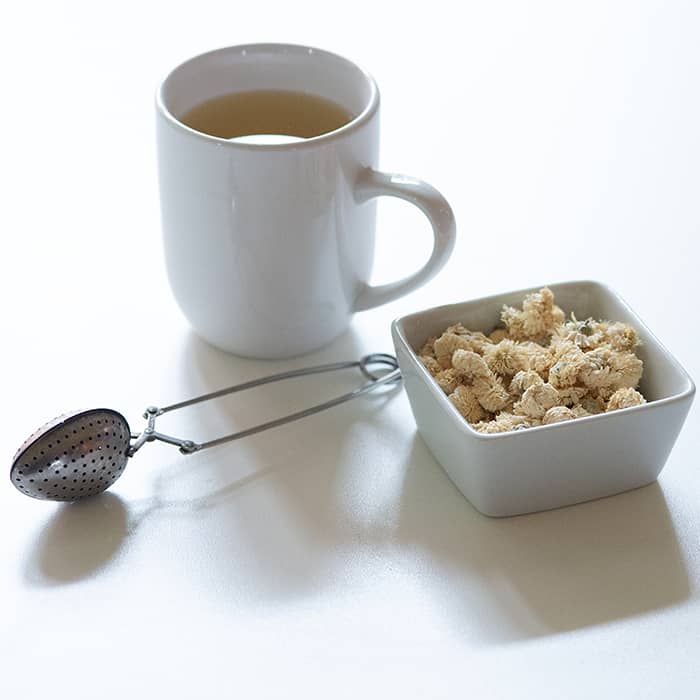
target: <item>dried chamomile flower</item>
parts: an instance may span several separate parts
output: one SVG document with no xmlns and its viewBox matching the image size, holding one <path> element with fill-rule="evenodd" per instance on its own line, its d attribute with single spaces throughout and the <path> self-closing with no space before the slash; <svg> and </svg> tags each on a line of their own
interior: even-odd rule
<svg viewBox="0 0 700 700">
<path fill-rule="evenodd" d="M 616 382 L 619 388 L 623 387 L 636 388 L 640 382 L 643 370 L 643 361 L 631 352 L 614 352 L 609 360 L 609 364 L 611 371 L 615 376 Z"/>
<path fill-rule="evenodd" d="M 434 349 L 436 358 L 443 368 L 448 368 L 452 366 L 451 359 L 454 352 L 459 349 L 476 352 L 484 345 L 483 341 L 480 337 L 472 335 L 459 335 L 452 333 L 445 333 L 434 342 Z"/>
<path fill-rule="evenodd" d="M 571 410 L 575 418 L 579 418 L 584 417 L 591 415 L 581 404 L 576 404 L 571 407 Z"/>
<path fill-rule="evenodd" d="M 552 362 L 552 356 L 549 350 L 533 342 L 516 342 L 509 339 L 505 339 L 484 349 L 483 356 L 492 371 L 498 375 L 505 377 L 514 376 L 517 372 L 530 369 L 534 370 L 541 374 L 546 374 Z"/>
<path fill-rule="evenodd" d="M 594 349 L 603 345 L 609 345 L 616 351 L 631 351 L 641 343 L 636 330 L 628 324 L 621 322 L 600 321 L 589 318 L 584 321 L 578 321 L 572 313 L 572 320 L 564 324 L 557 330 L 555 337 L 570 340 L 585 349 Z"/>
<path fill-rule="evenodd" d="M 474 331 L 470 331 L 464 328 L 463 324 L 456 324 L 455 326 L 451 326 L 446 329 L 445 333 L 453 333 L 462 337 L 468 338 L 471 345 L 471 349 L 475 352 L 482 354 L 486 348 L 492 344 L 491 339 L 482 332 Z"/>
<path fill-rule="evenodd" d="M 644 363 L 632 352 L 616 352 L 608 345 L 603 345 L 585 354 L 585 364 L 579 374 L 580 380 L 594 392 L 608 398 L 616 389 L 624 387 L 636 387 L 641 378 Z"/>
<path fill-rule="evenodd" d="M 483 421 L 473 426 L 476 431 L 486 434 L 495 434 L 530 428 L 539 425 L 539 421 L 528 418 L 524 416 L 516 415 L 504 411 L 499 414 L 495 420 L 487 421 Z"/>
<path fill-rule="evenodd" d="M 505 305 L 501 314 L 501 318 L 511 338 L 515 340 L 529 340 L 547 342 L 556 328 L 564 322 L 564 312 L 554 304 L 554 296 L 549 288 L 544 288 L 537 292 L 528 295 L 524 298 L 522 311 Z"/>
<path fill-rule="evenodd" d="M 483 353 L 484 349 L 493 343 L 491 339 L 482 332 L 471 332 L 470 338 L 475 347 L 477 352 Z"/>
<path fill-rule="evenodd" d="M 637 391 L 634 388 L 627 387 L 619 389 L 613 393 L 608 402 L 605 411 L 612 411 L 639 405 L 646 403 L 646 399 Z"/>
<path fill-rule="evenodd" d="M 460 371 L 453 368 L 441 370 L 435 377 L 435 380 L 443 391 L 448 395 L 452 393 L 463 380 L 463 375 Z"/>
<path fill-rule="evenodd" d="M 575 386 L 570 386 L 558 389 L 559 399 L 559 405 L 570 407 L 579 404 L 588 391 L 587 387 Z"/>
<path fill-rule="evenodd" d="M 491 381 L 481 378 L 476 378 L 472 384 L 472 388 L 477 396 L 480 404 L 489 412 L 496 412 L 505 409 L 511 402 L 509 394 L 499 380 Z"/>
<path fill-rule="evenodd" d="M 496 328 L 488 336 L 492 343 L 496 344 L 507 338 L 508 336 L 506 329 L 502 328 Z"/>
<path fill-rule="evenodd" d="M 443 367 L 439 363 L 434 357 L 427 355 L 420 355 L 419 359 L 421 362 L 428 370 L 433 377 L 437 376 L 441 372 L 443 371 Z"/>
<path fill-rule="evenodd" d="M 515 403 L 514 408 L 515 414 L 524 415 L 531 418 L 541 419 L 547 410 L 558 404 L 558 391 L 550 383 L 534 384 L 526 389 L 519 401 Z"/>
<path fill-rule="evenodd" d="M 434 345 L 435 341 L 437 340 L 437 336 L 432 336 L 428 338 L 418 353 L 419 357 L 430 357 L 435 358 Z"/>
<path fill-rule="evenodd" d="M 538 373 L 533 370 L 524 370 L 515 374 L 509 386 L 509 391 L 511 395 L 519 397 L 523 394 L 526 389 L 536 384 L 543 384 L 544 380 Z"/>
<path fill-rule="evenodd" d="M 533 342 L 527 342 L 519 343 L 520 351 L 523 363 L 527 362 L 527 368 L 535 371 L 544 376 L 547 374 L 554 361 L 552 352 L 547 348 Z"/>
<path fill-rule="evenodd" d="M 474 352 L 462 350 L 456 350 L 452 358 L 452 366 L 463 373 L 466 382 L 470 385 L 484 409 L 490 412 L 495 412 L 504 408 L 510 401 L 509 395 L 498 378 L 490 369 L 483 358 Z"/>
<path fill-rule="evenodd" d="M 488 366 L 494 374 L 505 376 L 513 376 L 518 372 L 530 368 L 528 354 L 524 352 L 519 344 L 512 340 L 508 339 L 503 339 L 499 343 L 491 345 L 484 350 L 483 356 Z"/>
<path fill-rule="evenodd" d="M 564 406 L 554 406 L 546 411 L 542 419 L 542 424 L 547 425 L 574 419 L 576 415 L 571 409 Z"/>
<path fill-rule="evenodd" d="M 460 335 L 470 335 L 471 331 L 467 330 L 462 323 L 457 323 L 452 325 L 445 329 L 444 333 Z"/>
<path fill-rule="evenodd" d="M 462 384 L 457 386 L 448 398 L 458 411 L 462 417 L 470 423 L 477 423 L 487 418 L 488 415 L 479 402 L 472 388 Z"/>
<path fill-rule="evenodd" d="M 598 393 L 601 389 L 609 386 L 615 381 L 610 376 L 611 373 L 609 365 L 611 354 L 611 349 L 607 346 L 602 346 L 585 353 L 581 366 L 578 372 L 578 376 L 584 385 L 588 387 L 593 393 Z"/>
<path fill-rule="evenodd" d="M 584 352 L 576 345 L 572 341 L 559 341 L 553 348 L 553 353 L 554 361 L 549 370 L 549 381 L 554 387 L 561 388 L 572 386 L 576 384 L 579 378 L 579 374 L 584 366 L 586 361 Z"/>
<path fill-rule="evenodd" d="M 484 358 L 472 351 L 463 349 L 456 349 L 451 358 L 451 365 L 455 368 L 463 372 L 467 380 L 471 381 L 475 378 L 480 377 L 490 379 L 496 379 L 494 374 L 488 366 Z"/>
<path fill-rule="evenodd" d="M 578 321 L 572 312 L 571 320 L 564 323 L 556 329 L 553 335 L 552 342 L 554 344 L 561 342 L 571 343 L 582 349 L 591 349 L 599 344 L 599 338 L 594 339 L 593 323 L 593 319 L 590 318 L 584 321 Z"/>
<path fill-rule="evenodd" d="M 612 322 L 605 322 L 598 325 L 602 326 L 601 330 L 605 338 L 605 342 L 609 344 L 615 351 L 630 351 L 640 345 L 640 341 L 636 330 L 628 324 L 620 322 L 610 323 Z"/>
</svg>

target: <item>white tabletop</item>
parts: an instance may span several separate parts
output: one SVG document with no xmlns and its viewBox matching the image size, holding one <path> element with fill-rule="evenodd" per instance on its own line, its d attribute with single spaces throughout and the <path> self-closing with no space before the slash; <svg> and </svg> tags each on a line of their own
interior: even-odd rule
<svg viewBox="0 0 700 700">
<path fill-rule="evenodd" d="M 697 320 L 700 202 L 700 11 L 690 3 L 460 3 L 383 3 L 200 3 L 17 3 L 3 14 L 2 198 L 4 343 L 2 453 L 8 466 L 17 445 L 41 422 L 72 407 L 103 405 L 122 410 L 137 429 L 142 409 L 271 372 L 391 349 L 390 319 L 419 308 L 552 281 L 595 277 L 617 288 L 694 377 L 700 376 Z M 700 678 L 700 491 L 698 407 L 694 408 L 657 484 L 630 493 L 552 512 L 499 520 L 482 517 L 453 487 L 418 435 L 404 392 L 386 399 L 361 399 L 299 423 L 187 458 L 165 444 L 145 447 L 108 495 L 76 507 L 24 499 L 6 480 L 0 492 L 0 698 L 244 697 L 698 697 Z M 154 150 L 152 89 L 166 70 L 188 56 L 221 45 L 267 40 L 305 43 L 335 50 L 370 68 L 381 86 L 383 102 L 383 167 L 425 178 L 443 191 L 457 214 L 459 240 L 452 260 L 436 281 L 398 302 L 358 316 L 345 336 L 314 355 L 275 364 L 238 359 L 210 348 L 191 333 L 170 295 L 162 262 Z M 351 373 L 267 389 L 167 418 L 168 430 L 198 439 L 248 425 L 344 390 L 358 379 Z M 416 267 L 427 253 L 430 237 L 421 214 L 402 203 L 381 203 L 375 280 L 389 280 Z"/>
</svg>

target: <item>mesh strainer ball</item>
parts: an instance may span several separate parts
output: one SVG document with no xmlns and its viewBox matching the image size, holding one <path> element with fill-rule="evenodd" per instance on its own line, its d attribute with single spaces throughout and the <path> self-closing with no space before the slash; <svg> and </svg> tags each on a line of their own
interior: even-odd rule
<svg viewBox="0 0 700 700">
<path fill-rule="evenodd" d="M 100 493 L 111 486 L 122 474 L 128 459 L 131 435 L 127 420 L 120 414 L 112 409 L 100 409 L 74 412 L 58 417 L 43 426 L 25 441 L 16 454 L 11 469 L 10 477 L 14 485 L 23 493 L 36 499 L 61 501 L 73 501 Z"/>
</svg>

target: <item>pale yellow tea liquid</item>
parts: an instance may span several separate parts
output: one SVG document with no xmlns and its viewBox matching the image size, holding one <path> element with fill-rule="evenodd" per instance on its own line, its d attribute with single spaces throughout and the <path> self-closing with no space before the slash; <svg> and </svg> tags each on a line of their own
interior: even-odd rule
<svg viewBox="0 0 700 700">
<path fill-rule="evenodd" d="M 196 106 L 181 117 L 180 121 L 191 128 L 203 133 L 226 139 L 257 135 L 283 135 L 300 138 L 311 138 L 337 129 L 351 121 L 353 117 L 346 109 L 331 101 L 318 96 L 294 91 L 272 90 L 259 90 L 226 94 L 206 101 Z"/>
</svg>

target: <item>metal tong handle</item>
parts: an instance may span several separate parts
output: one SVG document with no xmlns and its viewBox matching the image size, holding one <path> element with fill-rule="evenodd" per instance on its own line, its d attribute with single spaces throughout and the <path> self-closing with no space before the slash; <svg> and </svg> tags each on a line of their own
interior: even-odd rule
<svg viewBox="0 0 700 700">
<path fill-rule="evenodd" d="M 241 438 L 306 417 L 358 397 L 383 385 L 391 384 L 400 380 L 400 371 L 395 356 L 383 353 L 374 353 L 363 357 L 358 361 L 339 362 L 293 370 L 264 377 L 222 389 L 164 407 L 149 406 L 143 414 L 148 422 L 143 432 L 135 436 L 135 442 L 130 446 L 128 454 L 132 456 L 147 442 L 157 440 L 178 446 L 182 454 L 189 454 Z M 170 436 L 156 431 L 155 426 L 156 418 L 166 413 L 227 395 L 263 385 L 296 377 L 341 370 L 358 367 L 369 382 L 345 394 L 316 405 L 258 425 L 253 427 L 202 443 Z M 383 365 L 391 370 L 385 374 L 378 375 L 371 371 L 370 365 Z"/>
</svg>

